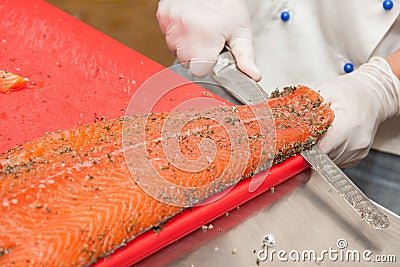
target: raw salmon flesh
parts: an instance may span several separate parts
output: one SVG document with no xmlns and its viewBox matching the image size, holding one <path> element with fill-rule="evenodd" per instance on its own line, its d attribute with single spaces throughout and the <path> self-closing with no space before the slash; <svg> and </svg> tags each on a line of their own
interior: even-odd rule
<svg viewBox="0 0 400 267">
<path fill-rule="evenodd" d="M 5 70 L 0 70 L 0 92 L 3 93 L 8 93 L 12 91 L 18 90 L 23 88 L 26 87 L 27 83 L 29 80 L 28 79 L 16 74 L 10 72 Z"/>
<path fill-rule="evenodd" d="M 175 119 L 168 120 L 172 113 L 159 113 L 131 116 L 102 121 L 64 131 L 55 132 L 14 148 L 0 155 L 0 266 L 87 266 L 106 256 L 144 232 L 160 225 L 189 206 L 193 205 L 249 176 L 268 167 L 268 161 L 277 163 L 313 145 L 320 135 L 324 133 L 333 121 L 333 112 L 318 93 L 304 86 L 286 88 L 280 92 L 276 92 L 267 102 L 250 106 L 216 107 L 205 110 L 176 112 Z M 167 189 L 159 188 L 155 195 L 149 195 L 140 183 L 155 179 L 161 178 L 180 189 L 172 202 Z M 273 131 L 263 123 L 269 120 L 259 119 L 253 114 L 271 109 Z M 176 164 L 172 163 L 166 148 L 169 139 L 169 145 L 180 151 Z M 164 124 L 181 125 L 177 135 L 168 133 Z M 187 123 L 182 122 L 191 116 Z"/>
</svg>

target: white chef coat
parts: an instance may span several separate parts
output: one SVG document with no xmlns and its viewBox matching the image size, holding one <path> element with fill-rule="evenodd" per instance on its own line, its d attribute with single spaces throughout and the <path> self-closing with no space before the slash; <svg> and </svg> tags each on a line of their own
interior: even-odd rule
<svg viewBox="0 0 400 267">
<path fill-rule="evenodd" d="M 381 0 L 247 0 L 251 16 L 254 36 L 255 54 L 256 63 L 263 74 L 263 78 L 260 84 L 267 92 L 290 85 L 303 84 L 315 89 L 315 85 L 327 79 L 345 74 L 343 68 L 346 63 L 352 63 L 355 69 L 374 56 L 386 57 L 400 47 L 400 0 L 393 0 L 393 8 L 389 10 L 384 10 Z M 400 155 L 400 117 L 396 117 L 382 124 L 375 139 L 374 145 L 375 149 Z M 286 22 L 280 18 L 283 11 L 289 12 L 290 18 Z"/>
</svg>

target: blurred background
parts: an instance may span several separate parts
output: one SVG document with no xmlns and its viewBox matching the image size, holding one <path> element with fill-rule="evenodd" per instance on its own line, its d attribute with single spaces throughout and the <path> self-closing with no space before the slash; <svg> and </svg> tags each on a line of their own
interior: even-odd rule
<svg viewBox="0 0 400 267">
<path fill-rule="evenodd" d="M 175 58 L 168 49 L 165 43 L 164 37 L 160 30 L 155 16 L 158 2 L 158 0 L 45 0 L 48 2 L 113 38 L 155 61 L 165 66 L 170 66 Z"/>
</svg>

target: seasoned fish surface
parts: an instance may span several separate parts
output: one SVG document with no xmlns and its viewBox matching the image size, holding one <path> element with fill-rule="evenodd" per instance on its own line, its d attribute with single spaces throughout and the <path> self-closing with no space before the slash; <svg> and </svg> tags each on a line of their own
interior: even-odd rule
<svg viewBox="0 0 400 267">
<path fill-rule="evenodd" d="M 86 266 L 109 254 L 144 232 L 163 223 L 186 208 L 235 183 L 241 178 L 248 177 L 268 167 L 268 162 L 280 162 L 312 145 L 333 121 L 333 112 L 318 94 L 307 87 L 288 88 L 276 94 L 267 102 L 252 106 L 218 107 L 203 111 L 187 111 L 175 114 L 175 119 L 169 121 L 170 113 L 159 113 L 112 119 L 49 134 L 10 150 L 0 156 L 0 266 Z M 157 190 L 158 195 L 150 195 L 142 183 L 153 179 L 157 181 L 164 180 L 183 190 L 181 195 L 173 195 L 175 199 L 162 190 Z M 271 109 L 273 131 L 254 114 Z M 165 147 L 170 139 L 171 146 L 179 149 L 181 158 L 196 164 L 187 164 L 173 153 L 170 158 Z M 175 123 L 181 125 L 176 134 L 172 134 L 164 128 Z M 184 118 L 193 114 L 198 116 L 185 123 Z M 240 161 L 232 160 L 238 154 Z M 235 129 L 230 134 L 228 127 Z M 231 169 L 232 161 L 236 169 Z M 170 163 L 176 157 L 178 161 Z M 219 120 L 212 120 L 215 115 Z"/>
</svg>

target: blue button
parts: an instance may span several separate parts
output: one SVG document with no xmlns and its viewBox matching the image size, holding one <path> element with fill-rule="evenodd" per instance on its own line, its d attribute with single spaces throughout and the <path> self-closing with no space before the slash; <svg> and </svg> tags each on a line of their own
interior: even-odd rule
<svg viewBox="0 0 400 267">
<path fill-rule="evenodd" d="M 391 10 L 393 8 L 393 4 L 394 5 L 392 0 L 384 0 L 382 6 L 383 4 L 383 8 L 386 10 Z"/>
<path fill-rule="evenodd" d="M 346 63 L 343 68 L 343 70 L 347 73 L 349 73 L 353 71 L 354 69 L 354 65 L 351 63 Z"/>
<path fill-rule="evenodd" d="M 287 11 L 282 11 L 281 14 L 281 20 L 286 22 L 287 21 L 290 19 L 290 13 Z"/>
</svg>

